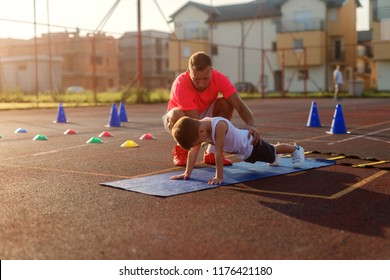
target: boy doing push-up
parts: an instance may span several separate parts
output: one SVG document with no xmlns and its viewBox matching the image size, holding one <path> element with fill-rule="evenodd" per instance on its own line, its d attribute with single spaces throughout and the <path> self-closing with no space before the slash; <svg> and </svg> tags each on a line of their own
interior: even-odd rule
<svg viewBox="0 0 390 280">
<path fill-rule="evenodd" d="M 258 161 L 267 162 L 272 166 L 278 166 L 282 154 L 291 154 L 293 168 L 301 168 L 305 161 L 304 150 L 301 146 L 282 143 L 274 145 L 270 144 L 263 140 L 259 141 L 254 145 L 252 143 L 252 137 L 248 138 L 248 131 L 236 127 L 228 120 L 222 117 L 205 118 L 200 120 L 187 117 L 181 117 L 175 124 L 172 130 L 172 134 L 176 142 L 183 148 L 190 151 L 188 155 L 186 168 L 183 174 L 172 176 L 171 180 L 185 179 L 190 178 L 192 172 L 202 143 L 206 142 L 215 146 L 216 173 L 214 178 L 208 179 L 208 184 L 213 185 L 221 184 L 223 181 L 223 152 L 234 153 L 238 157 L 247 162 L 254 163 Z"/>
</svg>

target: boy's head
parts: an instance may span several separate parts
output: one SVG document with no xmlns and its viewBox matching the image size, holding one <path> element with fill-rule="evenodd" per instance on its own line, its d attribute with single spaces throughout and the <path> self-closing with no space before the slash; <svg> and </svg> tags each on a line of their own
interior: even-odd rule
<svg viewBox="0 0 390 280">
<path fill-rule="evenodd" d="M 183 148 L 187 150 L 189 150 L 194 146 L 196 142 L 199 138 L 199 130 L 200 124 L 199 120 L 197 120 L 186 116 L 181 118 L 177 121 L 173 127 L 172 131 L 172 135 L 177 143 Z"/>
</svg>

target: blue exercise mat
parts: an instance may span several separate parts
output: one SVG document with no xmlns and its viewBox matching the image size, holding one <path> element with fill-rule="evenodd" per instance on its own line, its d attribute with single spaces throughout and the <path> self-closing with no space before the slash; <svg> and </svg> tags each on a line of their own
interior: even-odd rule
<svg viewBox="0 0 390 280">
<path fill-rule="evenodd" d="M 166 197 L 218 187 L 270 177 L 292 173 L 331 165 L 335 164 L 335 161 L 320 159 L 306 159 L 303 167 L 298 169 L 292 168 L 291 159 L 287 158 L 281 158 L 280 166 L 276 167 L 268 166 L 268 163 L 258 162 L 254 164 L 243 162 L 235 163 L 231 166 L 224 167 L 224 182 L 219 185 L 207 185 L 208 179 L 215 177 L 215 167 L 211 167 L 194 169 L 189 180 L 170 180 L 170 176 L 180 174 L 185 170 L 181 171 L 161 174 L 117 181 L 102 183 L 100 185 L 123 189 L 140 193 L 157 196 Z"/>
</svg>

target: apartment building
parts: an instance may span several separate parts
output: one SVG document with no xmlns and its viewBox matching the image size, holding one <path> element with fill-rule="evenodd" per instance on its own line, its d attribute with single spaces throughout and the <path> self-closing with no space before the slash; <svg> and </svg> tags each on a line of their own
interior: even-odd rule
<svg viewBox="0 0 390 280">
<path fill-rule="evenodd" d="M 372 44 L 374 57 L 373 58 L 376 64 L 377 68 L 377 91 L 390 91 L 390 78 L 389 80 L 390 72 L 390 6 L 390 2 L 387 0 L 370 0 L 370 25 L 372 29 Z"/>
<path fill-rule="evenodd" d="M 365 31 L 359 31 L 358 34 L 357 59 L 356 57 L 356 80 L 362 82 L 364 88 L 370 90 L 375 90 L 377 87 L 377 70 L 376 63 L 373 59 L 372 38 L 372 32 L 370 29 Z"/>
<path fill-rule="evenodd" d="M 50 56 L 42 54 L 35 56 L 30 51 L 25 50 L 34 50 L 34 40 L 21 40 L 8 38 L 0 40 L 0 90 L 5 91 L 12 91 L 35 92 L 37 88 L 41 91 L 58 91 L 62 86 L 62 80 L 61 71 L 63 58 L 58 56 Z"/>
<path fill-rule="evenodd" d="M 15 87 L 27 92 L 41 91 L 62 91 L 71 86 L 80 86 L 93 91 L 105 91 L 117 86 L 119 82 L 118 63 L 118 46 L 115 38 L 101 34 L 82 36 L 77 32 L 65 32 L 44 34 L 39 38 L 27 40 L 2 39 L 0 47 L 2 70 L 1 80 L 3 85 L 3 89 Z M 37 69 L 35 67 L 35 60 L 39 61 Z M 35 56 L 35 50 L 37 50 L 37 56 Z M 34 82 L 38 79 L 38 83 Z"/>
<path fill-rule="evenodd" d="M 141 31 L 142 51 L 142 67 L 143 87 L 148 89 L 161 88 L 167 88 L 173 81 L 175 77 L 173 71 L 169 69 L 168 60 L 168 43 L 172 34 L 164 32 L 151 30 Z M 138 71 L 138 54 L 137 50 L 138 46 L 138 32 L 126 32 L 122 37 L 118 39 L 119 49 L 119 81 L 121 86 L 126 87 L 131 86 L 136 84 Z"/>
<path fill-rule="evenodd" d="M 257 0 L 243 4 L 229 5 L 211 7 L 193 2 L 188 2 L 171 16 L 175 26 L 176 40 L 170 42 L 170 65 L 174 71 L 178 72 L 186 69 L 189 56 L 195 51 L 202 50 L 207 51 L 212 55 L 214 67 L 221 69 L 233 82 L 253 82 L 261 92 L 271 91 L 294 92 L 325 91 L 332 89 L 332 73 L 335 66 L 340 65 L 345 77 L 344 91 L 348 89 L 348 82 L 355 79 L 356 58 L 357 52 L 356 9 L 361 6 L 358 0 Z"/>
</svg>

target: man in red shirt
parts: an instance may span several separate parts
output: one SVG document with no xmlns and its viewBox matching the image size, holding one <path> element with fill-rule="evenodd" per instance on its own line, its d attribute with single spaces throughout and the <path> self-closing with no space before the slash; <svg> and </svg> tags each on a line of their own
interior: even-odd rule
<svg viewBox="0 0 390 280">
<path fill-rule="evenodd" d="M 186 116 L 197 119 L 219 116 L 231 120 L 234 108 L 247 126 L 248 134 L 248 138 L 253 135 L 253 144 L 257 143 L 260 139 L 259 133 L 255 126 L 254 118 L 252 112 L 242 100 L 234 87 L 228 78 L 223 74 L 212 68 L 211 58 L 205 52 L 197 52 L 192 55 L 189 60 L 189 69 L 177 77 L 173 83 L 171 88 L 170 99 L 168 103 L 167 113 L 163 116 L 163 120 L 166 130 L 171 133 L 172 126 L 182 117 Z M 183 149 L 177 144 L 173 151 L 173 161 L 175 165 L 182 166 L 186 166 L 188 151 Z M 204 159 L 206 163 L 215 165 L 214 147 L 210 144 L 208 149 L 204 154 Z M 231 165 L 232 161 L 224 157 L 223 160 L 224 165 Z M 220 92 L 223 97 L 218 97 Z"/>
</svg>

